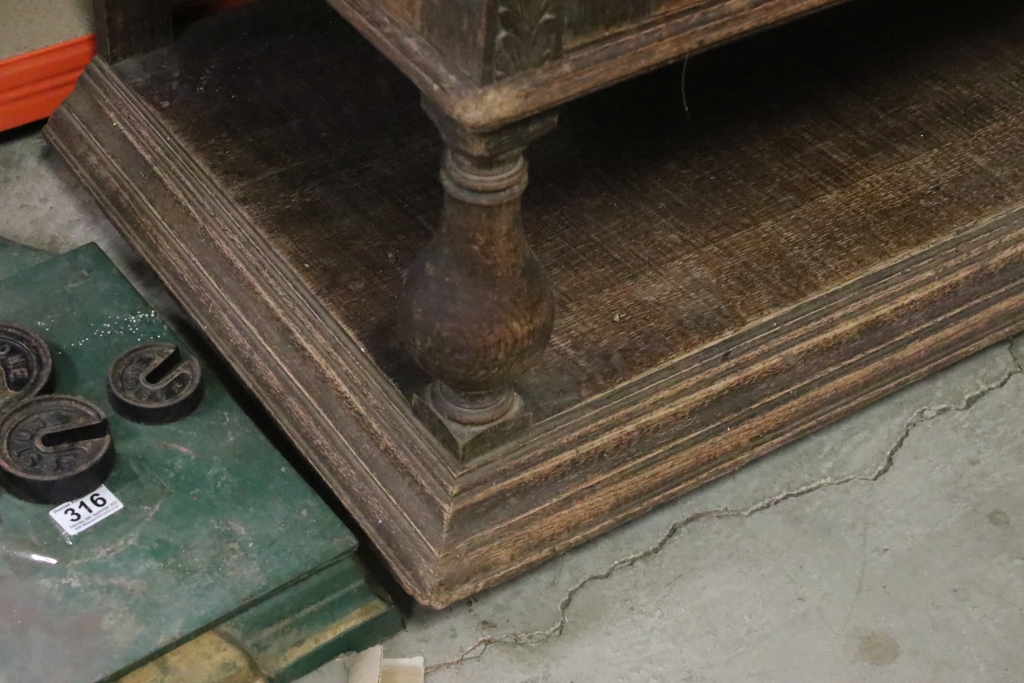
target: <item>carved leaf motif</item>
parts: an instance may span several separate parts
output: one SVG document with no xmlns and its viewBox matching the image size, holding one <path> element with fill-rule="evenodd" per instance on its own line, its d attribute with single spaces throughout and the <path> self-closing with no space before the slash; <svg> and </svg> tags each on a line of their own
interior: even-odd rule
<svg viewBox="0 0 1024 683">
<path fill-rule="evenodd" d="M 557 4 L 560 0 L 506 0 L 498 5 L 498 30 L 495 40 L 494 60 L 496 80 L 540 66 L 557 58 L 561 51 L 561 25 Z"/>
</svg>

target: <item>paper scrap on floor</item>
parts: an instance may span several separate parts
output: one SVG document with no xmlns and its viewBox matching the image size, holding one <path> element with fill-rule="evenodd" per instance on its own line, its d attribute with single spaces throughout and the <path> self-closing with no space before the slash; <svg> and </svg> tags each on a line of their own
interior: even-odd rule
<svg viewBox="0 0 1024 683">
<path fill-rule="evenodd" d="M 350 670 L 349 683 L 424 683 L 424 662 L 423 657 L 400 659 L 383 659 L 383 649 L 380 645 L 358 654 Z"/>
</svg>

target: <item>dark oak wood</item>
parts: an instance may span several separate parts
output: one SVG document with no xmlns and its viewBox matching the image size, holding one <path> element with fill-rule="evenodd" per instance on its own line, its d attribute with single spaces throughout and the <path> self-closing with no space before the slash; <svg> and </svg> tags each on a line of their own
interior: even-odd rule
<svg viewBox="0 0 1024 683">
<path fill-rule="evenodd" d="M 423 0 L 421 19 L 423 42 L 429 46 L 444 46 L 428 58 L 441 59 L 441 50 L 448 68 L 459 78 L 467 79 L 472 83 L 484 83 L 493 79 L 493 48 L 494 38 L 489 29 L 495 4 L 490 0 Z M 388 31 L 388 35 L 400 35 L 405 32 L 399 27 L 397 31 Z M 421 44 L 417 47 L 422 50 L 425 46 Z"/>
<path fill-rule="evenodd" d="M 481 0 L 416 0 L 382 3 L 375 0 L 330 0 L 334 7 L 408 75 L 421 90 L 434 119 L 443 118 L 465 138 L 470 132 L 496 140 L 515 136 L 525 121 L 550 114 L 557 106 L 592 91 L 690 55 L 709 46 L 830 4 L 835 0 Z M 417 414 L 463 461 L 530 425 L 532 413 L 508 385 L 545 344 L 552 325 L 551 304 L 543 274 L 520 232 L 518 189 L 515 200 L 483 208 L 483 201 L 456 201 L 453 196 L 480 183 L 494 162 L 469 155 L 448 155 L 443 175 L 447 198 L 441 229 L 410 272 L 400 319 L 407 352 L 438 381 L 413 400 Z M 506 254 L 482 255 L 477 245 L 501 234 Z M 507 162 L 509 179 L 516 175 L 514 165 L 524 163 L 518 150 Z M 468 186 L 453 194 L 459 176 L 467 177 Z M 509 251 L 510 245 L 522 243 L 523 249 Z M 453 163 L 461 157 L 475 163 Z"/>
<path fill-rule="evenodd" d="M 266 0 L 187 27 L 174 48 L 112 67 L 97 59 L 45 131 L 126 238 L 137 248 L 373 539 L 405 587 L 420 601 L 438 608 L 501 581 L 1024 327 L 1024 7 L 1014 0 L 980 2 L 864 0 L 697 57 L 688 64 L 686 105 L 659 96 L 675 78 L 633 81 L 563 108 L 558 128 L 531 149 L 531 189 L 522 197 L 523 228 L 552 285 L 557 316 L 551 345 L 515 386 L 536 419 L 529 431 L 475 459 L 460 460 L 415 417 L 413 399 L 429 382 L 399 344 L 395 315 L 406 270 L 432 238 L 445 200 L 435 180 L 443 146 L 415 88 L 326 7 Z"/>
<path fill-rule="evenodd" d="M 173 35 L 172 0 L 93 0 L 97 46 L 98 53 L 111 64 L 161 48 L 171 46 Z"/>
<path fill-rule="evenodd" d="M 439 130 L 446 146 L 441 174 L 445 195 L 440 227 L 409 268 L 398 314 L 398 331 L 410 356 L 435 380 L 413 401 L 421 417 L 462 461 L 479 454 L 531 425 L 532 415 L 512 386 L 542 352 L 553 332 L 554 304 L 548 277 L 526 240 L 521 220 L 521 197 L 527 186 L 528 171 L 523 153 L 528 143 L 550 131 L 557 125 L 557 112 L 539 115 L 492 133 L 481 134 L 468 131 L 424 97 L 424 107 Z"/>
<path fill-rule="evenodd" d="M 414 29 L 374 0 L 326 0 L 448 114 L 469 129 L 490 130 L 555 107 L 618 82 L 699 53 L 715 45 L 832 5 L 841 0 L 710 0 L 706 2 L 669 2 L 657 7 L 644 0 L 622 0 L 629 11 L 607 9 L 613 5 L 603 0 L 424 0 L 421 29 Z M 590 37 L 566 53 L 564 49 L 567 17 Z"/>
</svg>

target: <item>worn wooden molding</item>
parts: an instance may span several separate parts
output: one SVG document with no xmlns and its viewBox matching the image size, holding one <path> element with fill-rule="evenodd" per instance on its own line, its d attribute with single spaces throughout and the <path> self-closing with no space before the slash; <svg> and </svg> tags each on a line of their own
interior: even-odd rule
<svg viewBox="0 0 1024 683">
<path fill-rule="evenodd" d="M 453 458 L 430 438 L 398 391 L 387 381 L 350 336 L 308 294 L 304 294 L 252 226 L 151 111 L 100 58 L 88 67 L 73 94 L 51 119 L 45 133 L 97 199 L 107 216 L 146 261 L 166 264 L 167 272 L 159 272 L 166 286 L 226 359 L 253 358 L 235 370 L 301 449 L 332 454 L 315 466 L 326 481 L 338 484 L 342 479 L 370 484 L 365 491 L 360 484 L 341 497 L 343 503 L 374 518 L 368 529 L 385 554 L 404 585 L 428 586 L 446 524 L 446 505 L 454 488 Z M 319 376 L 316 385 L 295 391 L 298 376 Z M 188 245 L 194 239 L 211 245 L 200 254 Z M 126 169 L 139 169 L 144 175 L 127 174 Z M 405 501 L 399 502 L 392 495 L 400 490 Z M 263 316 L 271 309 L 274 326 Z M 209 327 L 213 310 L 218 322 Z M 264 254 L 254 261 L 249 255 Z"/>
<path fill-rule="evenodd" d="M 407 590 L 421 603 L 439 608 L 506 579 L 967 355 L 1024 329 L 1024 209 L 1016 206 L 947 232 L 930 245 L 868 269 L 849 280 L 635 378 L 545 421 L 541 428 L 482 457 L 461 462 L 441 446 L 414 416 L 411 406 L 335 318 L 314 298 L 299 276 L 279 259 L 258 231 L 150 106 L 105 61 L 95 60 L 45 131 L 126 239 L 140 252 L 367 532 Z"/>
<path fill-rule="evenodd" d="M 503 2 L 470 3 L 466 12 L 452 12 L 469 0 L 424 0 L 422 34 L 371 0 L 327 0 L 331 5 L 442 109 L 467 128 L 482 131 L 493 130 L 658 67 L 698 53 L 752 31 L 760 30 L 843 1 L 839 0 L 725 0 L 687 6 L 674 13 L 654 17 L 568 53 L 562 54 L 562 26 L 560 4 L 549 0 L 507 0 Z M 498 5 L 505 6 L 502 31 L 486 10 L 493 6 L 496 19 Z M 502 62 L 501 77 L 495 78 L 495 61 Z M 502 58 L 494 56 L 500 43 Z"/>
</svg>

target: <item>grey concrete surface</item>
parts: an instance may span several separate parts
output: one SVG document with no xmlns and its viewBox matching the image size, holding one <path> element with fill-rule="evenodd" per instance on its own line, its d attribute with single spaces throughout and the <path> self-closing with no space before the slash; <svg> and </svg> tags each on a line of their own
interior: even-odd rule
<svg viewBox="0 0 1024 683">
<path fill-rule="evenodd" d="M 86 35 L 94 31 L 91 0 L 0 0 L 0 59 L 43 48 Z"/>
<path fill-rule="evenodd" d="M 518 579 L 441 612 L 415 611 L 406 631 L 385 644 L 386 656 L 426 656 L 429 683 L 546 683 L 807 682 L 1022 683 L 1024 673 L 1024 423 L 1019 416 L 1024 400 L 1024 340 L 1001 343 L 568 554 Z M 0 143 L 0 236 L 59 252 L 88 240 L 97 240 L 163 311 L 173 306 L 153 283 L 152 276 L 116 235 L 56 156 L 33 134 Z M 346 683 L 349 658 L 343 657 L 302 679 L 302 683 Z"/>
<path fill-rule="evenodd" d="M 0 134 L 0 236 L 39 249 L 60 254 L 90 242 L 96 242 L 154 307 L 173 323 L 181 324 L 185 317 L 173 300 L 160 285 L 157 276 L 122 239 L 55 150 L 44 141 L 41 135 L 41 124 L 33 124 Z"/>
</svg>

